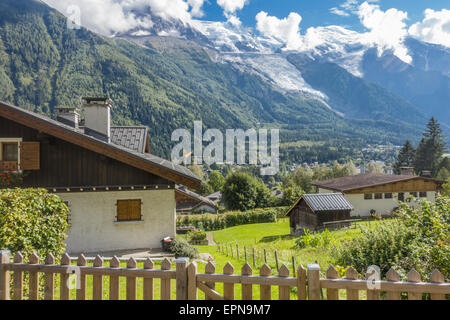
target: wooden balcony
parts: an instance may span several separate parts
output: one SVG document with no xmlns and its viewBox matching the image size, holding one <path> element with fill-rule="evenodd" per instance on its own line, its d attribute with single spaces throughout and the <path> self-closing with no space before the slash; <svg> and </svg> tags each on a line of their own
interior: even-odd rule
<svg viewBox="0 0 450 320">
<path fill-rule="evenodd" d="M 0 161 L 0 171 L 18 171 L 18 162 L 16 161 Z"/>
</svg>

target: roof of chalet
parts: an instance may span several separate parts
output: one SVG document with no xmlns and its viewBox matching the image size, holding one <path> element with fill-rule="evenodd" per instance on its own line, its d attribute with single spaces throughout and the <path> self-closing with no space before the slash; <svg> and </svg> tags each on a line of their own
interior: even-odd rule
<svg viewBox="0 0 450 320">
<path fill-rule="evenodd" d="M 0 101 L 0 116 L 23 125 L 68 142 L 112 158 L 142 170 L 164 178 L 171 181 L 188 186 L 194 189 L 200 189 L 201 180 L 188 169 L 183 166 L 177 165 L 172 162 L 148 153 L 142 153 L 125 147 L 119 144 L 109 143 L 85 134 L 83 130 L 74 128 L 52 119 L 46 116 L 32 112 L 4 102 Z"/>
<path fill-rule="evenodd" d="M 303 194 L 290 208 L 287 213 L 287 216 L 290 216 L 290 214 L 294 208 L 294 207 L 298 205 L 303 198 L 307 204 L 314 212 L 333 211 L 343 211 L 348 210 L 350 211 L 354 209 L 352 205 L 348 201 L 342 193 L 319 193 L 315 194 Z"/>
<path fill-rule="evenodd" d="M 395 175 L 379 173 L 369 173 L 365 174 L 361 174 L 322 181 L 315 181 L 310 184 L 324 189 L 341 192 L 347 192 L 353 190 L 387 184 L 416 179 L 423 179 L 435 182 L 439 184 L 445 182 L 438 180 L 434 179 L 420 176 L 402 175 Z"/>
<path fill-rule="evenodd" d="M 212 200 L 210 201 L 215 201 L 211 199 L 214 199 L 221 200 L 222 196 L 222 192 L 220 191 L 216 191 L 218 192 L 215 192 L 207 196 L 206 197 L 206 198 Z"/>
<path fill-rule="evenodd" d="M 203 203 L 204 204 L 214 208 L 216 211 L 218 208 L 214 202 L 206 197 L 204 197 L 190 190 L 183 186 L 176 186 L 176 192 L 179 192 L 184 194 L 188 196 L 194 200 L 199 204 Z M 182 207 L 182 204 L 178 205 L 177 203 L 177 208 L 178 210 L 181 205 Z M 197 207 L 199 205 L 194 205 L 193 208 Z"/>
<path fill-rule="evenodd" d="M 119 127 L 110 127 L 111 137 L 111 142 L 115 144 L 137 152 L 144 153 L 146 149 L 147 145 L 147 128 L 142 126 L 123 126 Z"/>
</svg>

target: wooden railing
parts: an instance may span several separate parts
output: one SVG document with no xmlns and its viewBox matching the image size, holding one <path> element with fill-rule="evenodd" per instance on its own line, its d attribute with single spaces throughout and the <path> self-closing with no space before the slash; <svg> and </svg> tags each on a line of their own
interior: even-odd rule
<svg viewBox="0 0 450 320">
<path fill-rule="evenodd" d="M 167 258 L 162 261 L 160 269 L 154 269 L 154 263 L 150 258 L 145 261 L 142 269 L 137 268 L 137 261 L 131 257 L 127 262 L 126 268 L 122 268 L 117 257 L 112 258 L 107 268 L 103 264 L 103 260 L 99 255 L 94 259 L 93 266 L 88 266 L 84 254 L 78 257 L 76 266 L 72 265 L 71 258 L 66 254 L 61 257 L 60 264 L 56 265 L 53 255 L 48 255 L 43 264 L 39 264 L 39 258 L 33 253 L 28 259 L 28 263 L 24 263 L 22 254 L 16 253 L 11 263 L 9 251 L 0 251 L 0 300 L 16 299 L 21 301 L 24 297 L 24 272 L 28 272 L 28 299 L 33 300 L 39 299 L 39 273 L 44 274 L 43 298 L 49 300 L 55 299 L 55 275 L 59 274 L 60 289 L 59 298 L 63 300 L 70 300 L 72 290 L 76 290 L 76 300 L 86 300 L 87 296 L 86 276 L 92 276 L 92 299 L 101 301 L 105 295 L 103 284 L 104 277 L 109 278 L 109 300 L 116 300 L 120 299 L 120 276 L 125 278 L 126 300 L 137 300 L 137 278 L 143 278 L 142 295 L 144 300 L 154 300 L 154 279 L 160 279 L 160 299 L 170 301 L 172 292 L 177 300 L 198 300 L 198 290 L 204 292 L 206 300 L 235 300 L 236 289 L 240 289 L 241 300 L 251 300 L 255 299 L 253 286 L 259 287 L 259 299 L 264 300 L 278 299 L 283 300 L 291 300 L 291 291 L 296 291 L 298 300 L 318 300 L 322 299 L 335 300 L 340 299 L 357 300 L 363 297 L 369 300 L 387 299 L 392 300 L 399 299 L 420 300 L 425 292 L 434 300 L 444 300 L 450 293 L 450 283 L 446 283 L 443 275 L 438 270 L 434 270 L 430 278 L 430 283 L 421 282 L 420 274 L 414 270 L 409 271 L 406 282 L 401 282 L 399 274 L 392 268 L 386 275 L 386 280 L 379 280 L 380 276 L 375 270 L 360 280 L 357 271 L 350 266 L 342 279 L 334 267 L 330 265 L 325 278 L 320 278 L 320 267 L 316 264 L 308 265 L 306 269 L 302 266 L 298 267 L 296 276 L 292 277 L 286 265 L 282 265 L 274 277 L 269 266 L 265 263 L 259 270 L 259 275 L 255 275 L 250 265 L 246 262 L 241 270 L 240 274 L 236 274 L 231 262 L 226 264 L 221 274 L 216 273 L 216 266 L 210 262 L 206 265 L 204 273 L 199 273 L 196 262 L 188 263 L 188 259 L 175 259 L 176 270 L 172 270 L 172 264 Z M 78 273 L 77 288 L 69 289 L 68 280 L 71 273 Z M 274 285 L 279 293 L 274 297 L 271 290 Z M 176 286 L 171 286 L 172 280 L 176 281 Z M 12 294 L 9 292 L 12 278 Z"/>
</svg>

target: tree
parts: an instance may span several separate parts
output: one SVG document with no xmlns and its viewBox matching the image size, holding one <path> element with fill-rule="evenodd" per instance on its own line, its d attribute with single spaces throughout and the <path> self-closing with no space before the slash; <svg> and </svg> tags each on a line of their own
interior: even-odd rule
<svg viewBox="0 0 450 320">
<path fill-rule="evenodd" d="M 271 206 L 274 202 L 274 198 L 269 189 L 265 186 L 263 182 L 247 173 L 243 172 L 234 172 L 227 177 L 222 191 L 223 193 L 223 202 L 228 210 L 235 210 L 244 211 L 260 207 L 264 207 Z"/>
<path fill-rule="evenodd" d="M 415 155 L 416 151 L 409 140 L 407 140 L 404 145 L 400 150 L 398 155 L 396 163 L 394 165 L 394 173 L 396 174 L 400 174 L 401 172 L 400 168 L 403 167 L 410 167 L 414 166 Z"/>
<path fill-rule="evenodd" d="M 442 135 L 442 131 L 438 122 L 432 117 L 427 125 L 427 128 L 423 134 L 423 137 L 417 149 L 414 164 L 415 170 L 417 174 L 421 174 L 422 171 L 425 170 L 431 171 L 434 178 L 438 173 L 438 168 L 445 150 L 445 143 Z"/>
<path fill-rule="evenodd" d="M 221 174 L 219 171 L 215 170 L 211 172 L 208 179 L 208 183 L 211 187 L 214 193 L 215 192 L 220 191 L 222 190 L 225 183 L 225 179 Z"/>
</svg>

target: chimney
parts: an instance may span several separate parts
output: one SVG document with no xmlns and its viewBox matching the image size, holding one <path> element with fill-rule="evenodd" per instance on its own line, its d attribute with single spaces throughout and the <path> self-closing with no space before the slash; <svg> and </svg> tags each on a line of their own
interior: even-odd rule
<svg viewBox="0 0 450 320">
<path fill-rule="evenodd" d="M 74 128 L 78 129 L 79 123 L 79 114 L 76 109 L 77 108 L 69 107 L 60 107 L 56 108 L 56 116 L 57 121 L 58 121 Z"/>
<path fill-rule="evenodd" d="M 421 173 L 422 178 L 423 177 L 432 178 L 432 172 L 427 170 L 423 170 Z"/>
<path fill-rule="evenodd" d="M 413 176 L 414 174 L 414 168 L 412 167 L 401 167 L 400 170 L 400 175 Z"/>
<path fill-rule="evenodd" d="M 82 100 L 84 101 L 83 105 L 85 117 L 85 134 L 86 134 L 109 143 L 110 141 L 110 132 L 111 118 L 110 111 L 111 107 L 109 98 L 101 97 L 83 97 Z"/>
</svg>

